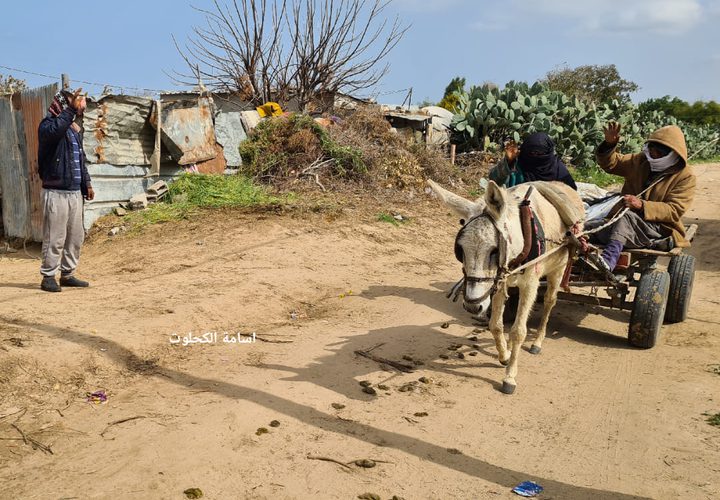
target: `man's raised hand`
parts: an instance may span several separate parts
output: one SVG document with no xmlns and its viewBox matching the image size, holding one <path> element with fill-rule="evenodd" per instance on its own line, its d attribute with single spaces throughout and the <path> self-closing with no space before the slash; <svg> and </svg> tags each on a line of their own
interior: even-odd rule
<svg viewBox="0 0 720 500">
<path fill-rule="evenodd" d="M 620 138 L 621 125 L 616 122 L 610 122 L 603 130 L 605 138 L 605 142 L 609 144 L 614 146 L 619 142 Z"/>
</svg>

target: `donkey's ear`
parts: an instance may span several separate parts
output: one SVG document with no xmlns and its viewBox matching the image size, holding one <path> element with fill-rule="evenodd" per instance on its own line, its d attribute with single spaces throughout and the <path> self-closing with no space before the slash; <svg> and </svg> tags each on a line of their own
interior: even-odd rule
<svg viewBox="0 0 720 500">
<path fill-rule="evenodd" d="M 486 211 L 491 217 L 497 221 L 501 219 L 505 214 L 507 206 L 507 200 L 506 191 L 491 180 L 488 185 L 485 195 Z"/>
<path fill-rule="evenodd" d="M 428 180 L 428 183 L 437 196 L 449 207 L 461 217 L 466 220 L 471 218 L 482 210 L 482 207 L 476 203 L 466 199 L 443 188 L 431 180 Z"/>
</svg>

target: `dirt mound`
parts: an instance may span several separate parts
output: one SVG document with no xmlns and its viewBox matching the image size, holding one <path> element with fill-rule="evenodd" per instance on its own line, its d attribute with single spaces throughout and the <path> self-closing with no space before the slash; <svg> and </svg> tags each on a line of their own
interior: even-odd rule
<svg viewBox="0 0 720 500">
<path fill-rule="evenodd" d="M 688 251 L 699 259 L 690 317 L 685 323 L 663 326 L 661 343 L 651 350 L 631 350 L 627 344 L 628 312 L 560 302 L 555 308 L 541 356 L 521 351 L 522 383 L 512 398 L 497 391 L 503 375 L 491 335 L 443 294 L 462 274 L 451 249 L 458 219 L 431 197 L 417 196 L 410 203 L 357 195 L 327 199 L 338 210 L 251 214 L 237 210 L 206 211 L 191 219 L 148 227 L 142 234 L 98 235 L 84 247 L 79 272 L 92 286 L 50 295 L 39 290 L 38 261 L 22 252 L 0 257 L 0 483 L 7 498 L 182 498 L 185 489 L 200 488 L 207 498 L 354 498 L 369 491 L 385 498 L 514 498 L 509 489 L 527 479 L 544 486 L 544 495 L 557 499 L 718 498 L 720 481 L 720 434 L 704 414 L 718 414 L 720 346 L 716 293 L 720 280 L 713 242 L 719 237 L 715 193 L 720 187 L 720 166 L 698 166 L 698 195 L 688 220 L 701 219 L 697 242 Z M 358 355 L 358 351 L 412 366 L 410 374 Z M 394 225 L 378 219 L 378 211 L 401 212 L 407 222 Z M 255 343 L 224 342 L 225 333 L 258 336 Z M 87 393 L 105 390 L 107 402 L 88 400 Z M 539 320 L 536 313 L 530 320 L 529 344 Z M 203 341 L 205 332 L 217 332 L 217 341 Z M 371 460 L 377 465 L 367 469 L 354 465 Z M 49 453 L 18 432 L 53 450 Z"/>
</svg>

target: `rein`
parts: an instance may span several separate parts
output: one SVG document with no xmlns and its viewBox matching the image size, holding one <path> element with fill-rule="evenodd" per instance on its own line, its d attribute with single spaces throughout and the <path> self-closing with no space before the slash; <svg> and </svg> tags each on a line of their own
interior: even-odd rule
<svg viewBox="0 0 720 500">
<path fill-rule="evenodd" d="M 505 234 L 500 228 L 497 221 L 485 211 L 471 218 L 463 224 L 455 239 L 455 256 L 459 261 L 464 262 L 464 256 L 459 241 L 462 235 L 469 225 L 480 218 L 488 218 L 491 222 L 496 231 L 499 241 L 498 267 L 494 276 L 468 276 L 463 265 L 463 278 L 456 283 L 447 294 L 447 298 L 453 297 L 453 301 L 457 301 L 460 293 L 464 294 L 467 283 L 483 283 L 492 281 L 492 285 L 481 297 L 465 301 L 470 304 L 482 302 L 497 291 L 500 285 L 508 275 L 513 274 L 508 270 L 526 259 L 529 253 L 532 237 L 529 230 L 531 213 L 529 198 L 535 188 L 530 185 L 521 204 L 521 212 L 527 210 L 529 217 L 521 215 L 521 222 L 524 226 L 528 226 L 528 231 L 523 227 L 524 246 L 521 254 L 509 261 L 508 250 L 508 242 L 510 241 L 509 230 L 506 223 L 504 224 Z"/>
<path fill-rule="evenodd" d="M 574 232 L 577 223 L 568 231 L 563 240 L 558 242 L 559 246 L 511 270 L 510 266 L 517 258 L 506 266 L 499 265 L 494 278 L 486 277 L 477 277 L 467 276 L 463 267 L 463 276 L 450 290 L 446 296 L 456 302 L 460 294 L 464 293 L 466 282 L 482 282 L 493 281 L 492 287 L 481 298 L 466 302 L 471 303 L 481 302 L 498 290 L 501 283 L 511 276 L 519 273 L 556 253 L 571 244 L 578 248 L 583 248 L 581 238 L 599 231 L 611 225 L 627 213 L 629 208 L 625 207 L 604 224 L 591 230 Z M 456 237 L 456 257 L 462 262 L 458 255 L 458 241 L 462 233 L 470 223 L 479 218 L 488 215 L 484 212 L 467 221 Z M 635 196 L 641 197 L 668 175 L 662 175 Z M 491 221 L 498 232 L 501 241 L 505 248 L 505 256 L 507 253 L 507 241 L 498 227 L 496 222 L 490 217 Z M 529 205 L 529 197 L 534 187 L 530 186 L 523 201 Z M 527 237 L 524 230 L 524 246 L 527 246 Z M 507 225 L 504 226 L 507 232 Z M 523 206 L 521 202 L 521 211 Z"/>
<path fill-rule="evenodd" d="M 492 281 L 493 283 L 489 290 L 479 298 L 465 301 L 469 304 L 473 304 L 481 302 L 498 291 L 501 284 L 509 277 L 519 273 L 561 250 L 571 242 L 570 231 L 557 247 L 527 262 L 523 262 L 529 254 L 532 237 L 530 226 L 532 216 L 529 199 L 535 187 L 530 186 L 527 191 L 523 200 L 520 205 L 524 244 L 522 252 L 508 263 L 507 257 L 508 241 L 498 226 L 496 221 L 485 212 L 473 217 L 466 222 L 456 236 L 455 245 L 455 254 L 457 259 L 463 262 L 462 250 L 459 246 L 459 240 L 462 234 L 472 222 L 482 217 L 489 217 L 499 236 L 500 244 L 499 265 L 494 276 L 476 277 L 467 275 L 463 265 L 463 276 L 450 290 L 445 296 L 452 299 L 454 303 L 462 292 L 464 296 L 467 283 L 479 283 Z M 504 227 L 509 236 L 509 231 L 505 223 Z"/>
</svg>

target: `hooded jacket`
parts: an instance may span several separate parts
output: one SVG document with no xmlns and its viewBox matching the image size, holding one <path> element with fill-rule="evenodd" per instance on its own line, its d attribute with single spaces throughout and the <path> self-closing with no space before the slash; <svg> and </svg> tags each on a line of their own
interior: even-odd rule
<svg viewBox="0 0 720 500">
<path fill-rule="evenodd" d="M 677 164 L 660 174 L 663 178 L 643 195 L 643 207 L 641 215 L 648 222 L 659 223 L 673 238 L 676 247 L 687 247 L 691 245 L 685 238 L 685 229 L 681 219 L 693 202 L 696 185 L 696 179 L 691 166 L 687 164 L 687 148 L 682 130 L 673 124 L 659 129 L 651 134 L 647 140 L 668 146 L 681 157 Z M 626 178 L 621 193 L 637 195 L 659 176 L 651 177 L 650 165 L 643 153 L 635 154 L 619 154 L 614 147 L 604 142 L 597 150 L 597 162 L 604 171 Z"/>
<path fill-rule="evenodd" d="M 38 169 L 43 188 L 50 189 L 69 190 L 72 185 L 72 147 L 68 138 L 67 133 L 75 117 L 75 112 L 73 108 L 67 106 L 57 117 L 50 113 L 39 123 L 38 133 Z M 91 180 L 86 165 L 86 158 L 81 146 L 80 160 L 81 164 L 81 191 L 83 196 L 88 195 L 88 187 L 91 187 Z M 80 142 L 82 146 L 82 134 L 80 134 Z"/>
</svg>

